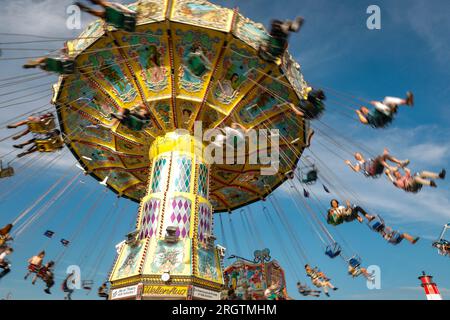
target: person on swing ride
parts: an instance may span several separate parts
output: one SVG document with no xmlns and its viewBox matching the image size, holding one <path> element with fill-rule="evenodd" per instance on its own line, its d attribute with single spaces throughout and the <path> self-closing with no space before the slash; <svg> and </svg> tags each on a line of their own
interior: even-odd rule
<svg viewBox="0 0 450 320">
<path fill-rule="evenodd" d="M 31 116 L 26 119 L 13 124 L 8 125 L 7 128 L 12 129 L 18 128 L 18 127 L 30 124 L 41 124 L 45 127 L 46 126 L 54 119 L 54 115 L 50 112 L 37 116 Z M 27 129 L 20 133 L 12 137 L 13 140 L 16 140 L 26 135 L 31 132 L 29 128 L 27 128 Z"/>
<path fill-rule="evenodd" d="M 65 279 L 62 284 L 62 291 L 67 294 L 65 295 L 64 300 L 72 300 L 72 298 L 71 298 L 74 291 L 73 286 L 72 288 L 71 284 L 75 284 L 75 278 L 74 280 L 75 271 L 74 271 L 68 275 Z"/>
<path fill-rule="evenodd" d="M 24 278 L 26 281 L 27 279 L 31 273 L 37 273 L 41 269 L 44 257 L 45 257 L 45 251 L 41 251 L 38 255 L 31 257 L 28 261 L 29 265 L 28 266 L 28 271 Z"/>
<path fill-rule="evenodd" d="M 39 277 L 45 282 L 46 286 L 45 290 L 44 288 L 44 293 L 51 294 L 50 290 L 53 286 L 55 284 L 54 280 L 54 276 L 53 269 L 55 264 L 54 261 L 49 261 L 49 262 L 45 264 L 45 266 L 40 269 L 33 280 L 33 285 L 37 279 L 37 277 Z"/>
<path fill-rule="evenodd" d="M 298 108 L 293 104 L 291 102 L 289 105 L 293 112 L 297 115 L 306 119 L 312 120 L 319 118 L 325 109 L 324 100 L 327 100 L 323 90 L 317 89 L 317 90 L 310 87 L 306 90 L 308 91 L 307 97 L 301 100 L 300 100 Z"/>
<path fill-rule="evenodd" d="M 383 231 L 381 232 L 380 232 L 384 239 L 389 243 L 395 245 L 399 244 L 403 239 L 404 239 L 408 240 L 411 244 L 415 244 L 420 238 L 418 237 L 414 237 L 406 233 L 402 233 L 398 231 L 394 230 L 390 227 L 385 227 Z"/>
<path fill-rule="evenodd" d="M 260 46 L 259 51 L 261 57 L 265 60 L 271 61 L 275 61 L 277 64 L 281 64 L 281 59 L 285 52 L 287 48 L 288 44 L 288 38 L 291 32 L 298 32 L 303 24 L 305 20 L 301 17 L 297 17 L 294 21 L 286 20 L 287 21 L 276 20 L 272 20 L 271 25 L 270 33 L 269 34 L 270 36 L 268 40 Z"/>
<path fill-rule="evenodd" d="M 371 104 L 376 108 L 370 111 L 367 107 L 363 106 L 358 110 L 356 110 L 359 120 L 363 124 L 372 126 L 374 128 L 385 128 L 393 121 L 394 117 L 398 110 L 398 107 L 401 105 L 413 106 L 414 102 L 414 98 L 412 92 L 407 92 L 405 99 L 394 97 L 385 97 L 383 102 L 377 101 L 372 101 Z"/>
<path fill-rule="evenodd" d="M 297 288 L 299 293 L 303 296 L 308 296 L 319 297 L 321 292 L 322 291 L 317 290 L 313 290 L 305 284 L 304 286 L 301 282 L 297 282 Z"/>
<path fill-rule="evenodd" d="M 346 203 L 346 207 L 339 205 L 338 200 L 334 199 L 330 203 L 331 207 L 328 211 L 327 218 L 327 223 L 335 226 L 339 225 L 345 222 L 350 222 L 356 219 L 361 223 L 363 222 L 363 218 L 358 214 L 361 213 L 370 223 L 375 217 L 368 214 L 364 209 L 359 206 L 353 205 L 347 200 Z"/>
<path fill-rule="evenodd" d="M 6 226 L 1 229 L 0 230 L 0 248 L 4 246 L 9 241 L 13 240 L 13 239 L 10 234 L 11 230 L 13 226 L 12 224 L 7 224 Z"/>
<path fill-rule="evenodd" d="M 314 285 L 319 288 L 322 288 L 325 294 L 325 295 L 329 297 L 328 288 L 332 289 L 333 291 L 338 290 L 338 288 L 333 286 L 330 281 L 331 279 L 328 278 L 324 273 L 319 271 L 317 267 L 314 268 L 314 269 L 309 266 L 309 264 L 306 264 L 305 267 L 306 274 L 310 277 L 313 284 Z"/>
<path fill-rule="evenodd" d="M 367 177 L 377 177 L 383 173 L 386 168 L 392 170 L 396 168 L 389 165 L 387 161 L 392 162 L 396 164 L 400 167 L 405 167 L 409 164 L 410 160 L 399 160 L 391 155 L 389 153 L 389 149 L 385 148 L 382 155 L 377 156 L 373 159 L 365 159 L 361 152 L 356 152 L 353 157 L 358 161 L 355 165 L 349 160 L 344 161 L 353 171 L 357 172 L 361 172 Z"/>
<path fill-rule="evenodd" d="M 437 187 L 435 179 L 445 179 L 446 174 L 446 170 L 442 169 L 440 173 L 436 173 L 427 171 L 422 171 L 422 172 L 411 175 L 411 171 L 407 168 L 403 168 L 405 174 L 403 176 L 398 169 L 393 171 L 389 170 L 385 172 L 390 181 L 398 188 L 411 193 L 416 193 L 420 191 L 424 185 L 436 188 Z"/>
<path fill-rule="evenodd" d="M 55 72 L 61 74 L 73 74 L 75 71 L 75 62 L 67 56 L 67 48 L 66 46 L 60 50 L 61 54 L 59 57 L 50 57 L 46 56 L 42 57 L 32 60 L 27 61 L 23 66 L 24 69 L 40 68 L 44 71 L 51 72 Z"/>
<path fill-rule="evenodd" d="M 439 254 L 445 256 L 450 256 L 450 242 L 446 241 L 448 240 L 440 239 L 442 240 L 433 242 L 432 246 L 438 249 Z"/>
<path fill-rule="evenodd" d="M 110 24 L 118 28 L 123 29 L 130 32 L 134 31 L 136 23 L 136 12 L 121 4 L 116 2 L 112 2 L 101 0 L 89 0 L 92 4 L 101 6 L 104 10 L 96 10 L 89 7 L 80 2 L 74 2 L 81 10 L 99 18 L 103 19 L 106 23 Z"/>
<path fill-rule="evenodd" d="M 124 108 L 119 109 L 118 113 L 111 113 L 111 115 L 114 119 L 112 123 L 107 127 L 112 127 L 119 123 L 120 123 L 128 128 L 133 131 L 138 131 L 142 130 L 149 124 L 150 118 L 150 113 L 144 105 L 140 105 L 132 110 Z"/>
<path fill-rule="evenodd" d="M 60 143 L 61 139 L 61 132 L 57 129 L 55 129 L 51 131 L 50 132 L 36 138 L 31 139 L 23 143 L 15 145 L 12 146 L 15 148 L 21 149 L 24 147 L 30 144 L 34 144 L 24 152 L 21 153 L 16 156 L 19 158 L 25 156 L 38 151 L 38 146 L 36 143 L 37 140 L 48 142 L 56 149 L 60 149 L 63 147 Z"/>
<path fill-rule="evenodd" d="M 407 233 L 394 230 L 390 227 L 386 226 L 383 219 L 379 217 L 378 216 L 376 222 L 369 226 L 372 230 L 378 233 L 389 243 L 393 245 L 397 245 L 404 239 L 408 240 L 411 244 L 415 244 L 421 238 L 417 237 L 414 237 L 411 235 Z"/>
<path fill-rule="evenodd" d="M 368 273 L 367 269 L 359 265 L 353 266 L 350 263 L 348 266 L 348 274 L 350 275 L 354 278 L 359 276 L 362 275 L 368 280 L 371 281 L 373 280 L 373 274 Z"/>
<path fill-rule="evenodd" d="M 98 296 L 102 298 L 108 299 L 109 296 L 108 291 L 107 282 L 104 282 L 98 289 Z"/>
<path fill-rule="evenodd" d="M 14 250 L 10 247 L 6 247 L 0 254 L 0 268 L 4 270 L 0 273 L 0 279 L 4 277 L 6 275 L 11 271 L 11 266 L 9 262 L 6 258 L 6 256 L 12 254 Z"/>
</svg>

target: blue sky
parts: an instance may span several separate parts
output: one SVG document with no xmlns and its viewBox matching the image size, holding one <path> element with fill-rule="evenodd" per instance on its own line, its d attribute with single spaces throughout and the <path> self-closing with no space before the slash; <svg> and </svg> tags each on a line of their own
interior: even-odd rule
<svg viewBox="0 0 450 320">
<path fill-rule="evenodd" d="M 349 151 L 356 151 L 360 145 L 372 152 L 381 152 L 386 145 L 396 157 L 410 159 L 412 171 L 449 169 L 450 139 L 449 113 L 450 101 L 450 42 L 449 2 L 444 0 L 423 1 L 419 0 L 380 1 L 350 0 L 282 1 L 244 0 L 238 1 L 225 0 L 214 2 L 229 7 L 239 7 L 243 14 L 267 26 L 271 18 L 292 18 L 302 15 L 307 20 L 301 32 L 291 37 L 290 51 L 300 63 L 306 80 L 316 87 L 323 87 L 328 95 L 327 114 L 312 125 L 318 133 L 310 150 L 334 172 L 344 189 L 340 193 L 355 191 L 360 205 L 383 216 L 388 223 L 396 228 L 423 237 L 414 247 L 406 242 L 394 247 L 388 244 L 364 225 L 353 223 L 329 229 L 339 242 L 344 237 L 347 254 L 357 253 L 363 258 L 363 265 L 377 265 L 381 267 L 382 290 L 367 290 L 364 279 L 352 279 L 346 273 L 346 267 L 342 260 L 326 258 L 318 237 L 311 229 L 306 210 L 299 211 L 291 200 L 298 198 L 287 183 L 275 192 L 275 200 L 281 204 L 283 216 L 289 220 L 290 229 L 300 241 L 310 263 L 318 266 L 330 276 L 339 290 L 331 294 L 333 299 L 425 299 L 417 277 L 423 269 L 433 275 L 445 299 L 450 297 L 449 259 L 439 256 L 431 246 L 432 240 L 437 237 L 443 224 L 450 221 L 449 181 L 438 181 L 439 189 L 425 189 L 418 195 L 406 194 L 396 189 L 383 178 L 372 180 L 351 172 L 340 158 L 350 157 Z M 52 296 L 45 295 L 39 282 L 34 286 L 23 280 L 27 258 L 45 247 L 51 258 L 61 256 L 64 250 L 57 240 L 79 234 L 58 262 L 57 278 L 61 280 L 68 265 L 79 264 L 85 279 L 94 278 L 96 287 L 105 279 L 115 255 L 114 247 L 132 227 L 138 205 L 107 192 L 91 177 L 81 177 L 68 192 L 16 239 L 12 273 L 0 281 L 0 298 L 11 292 L 15 299 L 62 299 L 58 281 Z M 270 204 L 270 202 L 253 204 L 247 220 L 261 233 L 263 244 L 250 234 L 239 210 L 231 215 L 223 214 L 222 218 L 225 235 L 221 232 L 220 219 L 216 216 L 215 225 L 218 242 L 226 245 L 229 252 L 251 258 L 253 250 L 262 246 L 269 247 L 273 256 L 286 268 L 289 294 L 299 299 L 294 286 L 297 280 L 306 281 L 303 271 L 304 260 L 296 254 L 292 241 Z M 77 172 L 74 160 L 69 151 L 64 151 L 50 171 L 42 168 L 57 155 L 38 155 L 30 162 L 26 159 L 13 163 L 17 168 L 22 167 L 14 179 L 0 181 L 0 224 L 5 224 L 29 206 L 63 175 L 68 173 L 64 181 L 46 200 L 51 199 Z M 70 1 L 42 0 L 18 0 L 13 2 L 0 0 L 2 7 L 0 33 L 29 33 L 37 35 L 71 37 L 79 33 L 65 29 L 65 10 Z M 403 96 L 408 89 L 416 94 L 416 103 L 413 109 L 402 108 L 393 126 L 385 130 L 375 130 L 359 125 L 351 108 L 359 107 L 357 98 L 368 100 L 382 99 L 386 95 Z M 34 56 L 45 52 L 4 50 L 0 61 L 0 79 L 26 74 L 21 68 L 22 60 L 1 60 L 6 58 Z M 49 98 L 1 109 L 1 128 L 5 121 L 45 104 Z M 382 30 L 367 30 L 366 25 L 366 8 L 373 3 L 381 6 Z M 0 88 L 0 94 L 54 81 L 56 77 L 50 76 L 34 81 Z M 56 41 L 8 47 L 56 49 L 62 44 Z M 318 184 L 310 188 L 326 207 L 331 197 Z M 27 101 L 19 93 L 0 96 L 0 107 L 9 104 L 6 100 Z M 36 40 L 36 38 L 0 35 L 0 42 Z M 265 220 L 261 209 L 265 204 L 276 221 L 276 228 Z M 2 141 L 0 145 L 0 154 L 4 155 L 11 151 L 11 141 Z M 56 231 L 55 239 L 48 241 L 41 235 L 47 228 Z M 95 292 L 88 295 L 80 291 L 73 296 L 77 299 L 95 299 Z M 323 218 L 315 201 L 307 200 L 319 218 Z M 44 95 L 51 90 L 43 84 L 42 91 L 30 98 Z M 332 135 L 339 143 L 331 144 L 326 135 Z M 11 132 L 0 129 L 0 138 L 6 137 Z M 98 205 L 91 216 L 90 208 L 97 200 Z M 41 90 L 37 88 L 22 93 L 28 94 Z M 90 21 L 83 14 L 83 26 Z M 239 235 L 239 239 L 233 240 L 233 234 Z M 274 229 L 283 230 L 279 235 Z"/>
</svg>

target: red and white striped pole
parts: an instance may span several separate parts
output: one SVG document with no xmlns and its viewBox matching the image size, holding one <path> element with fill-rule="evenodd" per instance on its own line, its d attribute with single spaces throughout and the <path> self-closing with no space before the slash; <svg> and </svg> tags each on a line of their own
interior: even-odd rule
<svg viewBox="0 0 450 320">
<path fill-rule="evenodd" d="M 428 300 L 442 300 L 442 297 L 440 293 L 436 284 L 432 282 L 432 276 L 426 275 L 426 274 L 423 270 L 423 275 L 417 278 L 421 280 L 422 284 L 420 285 L 424 288 L 427 299 Z"/>
</svg>

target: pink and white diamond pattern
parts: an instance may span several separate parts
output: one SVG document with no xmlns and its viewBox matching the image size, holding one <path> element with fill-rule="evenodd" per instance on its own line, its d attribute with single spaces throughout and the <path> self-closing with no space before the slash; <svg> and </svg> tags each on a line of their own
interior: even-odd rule
<svg viewBox="0 0 450 320">
<path fill-rule="evenodd" d="M 206 243 L 206 235 L 211 233 L 211 227 L 212 221 L 211 210 L 209 206 L 205 203 L 201 203 L 199 206 L 198 225 L 198 240 L 201 242 Z"/>
<path fill-rule="evenodd" d="M 160 200 L 158 199 L 152 198 L 143 203 L 142 212 L 141 228 L 139 238 L 141 240 L 145 238 L 151 238 L 156 235 L 158 223 L 158 218 L 160 210 Z"/>
<path fill-rule="evenodd" d="M 167 223 L 172 226 L 177 226 L 176 236 L 181 238 L 185 238 L 189 236 L 190 226 L 191 209 L 192 207 L 191 202 L 189 199 L 179 196 L 180 197 L 175 197 L 169 200 L 169 207 L 166 213 L 166 228 Z"/>
</svg>

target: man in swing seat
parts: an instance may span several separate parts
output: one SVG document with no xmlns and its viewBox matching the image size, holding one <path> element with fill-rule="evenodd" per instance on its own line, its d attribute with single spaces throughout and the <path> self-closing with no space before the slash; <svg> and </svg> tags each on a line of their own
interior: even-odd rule
<svg viewBox="0 0 450 320">
<path fill-rule="evenodd" d="M 375 107 L 371 112 L 367 107 L 363 106 L 358 110 L 356 110 L 359 120 L 363 124 L 372 126 L 374 128 L 384 128 L 388 126 L 393 120 L 395 116 L 398 111 L 398 106 L 403 105 L 410 106 L 414 106 L 414 97 L 411 92 L 407 92 L 405 99 L 394 97 L 385 97 L 383 102 L 377 101 L 371 101 L 371 104 Z"/>
<path fill-rule="evenodd" d="M 102 0 L 90 0 L 91 3 L 103 7 L 103 11 L 99 10 L 95 10 L 86 6 L 80 2 L 74 2 L 81 10 L 93 15 L 102 19 L 107 23 L 119 29 L 129 32 L 134 32 L 136 27 L 136 12 L 119 3 L 106 1 Z"/>
</svg>

